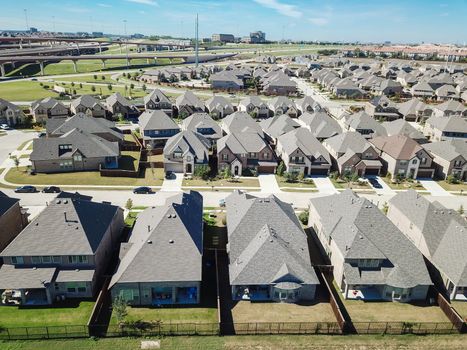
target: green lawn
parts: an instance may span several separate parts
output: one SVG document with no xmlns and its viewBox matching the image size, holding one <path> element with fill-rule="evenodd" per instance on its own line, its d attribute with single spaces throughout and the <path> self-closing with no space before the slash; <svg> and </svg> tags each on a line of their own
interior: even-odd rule
<svg viewBox="0 0 467 350">
<path fill-rule="evenodd" d="M 28 140 L 24 142 L 19 146 L 18 146 L 17 150 L 22 151 L 29 142 L 31 142 L 31 140 Z M 32 151 L 32 142 L 31 144 L 27 149 L 27 150 L 31 149 Z"/>
<path fill-rule="evenodd" d="M 410 189 L 419 190 L 426 190 L 421 184 L 414 181 L 412 182 L 406 181 L 399 183 L 394 183 L 389 179 L 385 177 L 381 177 L 383 180 L 391 189 L 396 190 L 406 190 Z"/>
<path fill-rule="evenodd" d="M 449 191 L 461 191 L 467 192 L 467 183 L 463 182 L 463 183 L 454 184 L 450 184 L 445 181 L 438 181 L 438 184 L 446 190 Z"/>
<path fill-rule="evenodd" d="M 0 326 L 8 328 L 27 326 L 48 326 L 71 325 L 86 325 L 91 314 L 94 303 L 93 301 L 73 301 L 69 300 L 62 303 L 57 303 L 50 307 L 39 307 L 21 308 L 13 306 L 2 306 L 0 312 Z"/>
<path fill-rule="evenodd" d="M 242 178 L 237 181 L 232 181 L 221 179 L 211 181 L 207 181 L 200 179 L 195 178 L 191 180 L 183 180 L 182 187 L 189 187 L 204 186 L 209 187 L 213 186 L 218 188 L 227 187 L 237 187 L 241 188 L 246 187 L 260 187 L 258 179 L 253 177 L 251 178 Z"/>
<path fill-rule="evenodd" d="M 205 337 L 201 336 L 183 337 L 164 337 L 161 341 L 161 348 L 167 350 L 180 350 L 184 349 L 197 350 L 238 350 L 255 350 L 262 349 L 266 350 L 299 349 L 303 350 L 308 349 L 314 350 L 323 349 L 359 349 L 363 350 L 376 349 L 461 349 L 465 348 L 465 335 L 444 335 L 422 336 L 406 335 L 402 336 L 376 335 L 371 336 L 361 335 L 335 336 L 315 335 L 311 336 L 301 335 L 267 335 L 263 336 L 253 336 Z M 31 341 L 0 342 L 1 350 L 61 350 L 65 349 L 70 350 L 131 350 L 140 349 L 142 339 L 134 338 L 105 338 L 103 339 L 79 339 L 57 340 Z"/>
<path fill-rule="evenodd" d="M 336 179 L 330 178 L 331 181 L 336 188 L 341 189 L 351 188 L 354 189 L 371 189 L 371 186 L 366 182 L 359 184 L 361 183 L 355 182 L 347 182 L 341 179 Z"/>
<path fill-rule="evenodd" d="M 12 81 L 14 82 L 0 83 L 0 97 L 6 100 L 11 101 L 28 101 L 50 97 L 57 97 L 58 93 L 45 89 L 39 85 L 39 82 L 27 81 Z"/>
<path fill-rule="evenodd" d="M 66 77 L 57 79 L 57 80 L 62 81 L 66 81 L 78 83 L 82 82 L 95 83 L 105 83 L 110 82 L 110 78 L 115 73 L 103 73 L 105 74 L 97 73 L 99 74 L 79 75 L 81 76 Z M 96 75 L 98 79 L 94 79 L 94 75 Z M 102 76 L 104 76 L 106 80 L 102 80 Z"/>
<path fill-rule="evenodd" d="M 144 178 L 105 177 L 101 177 L 99 172 L 75 172 L 71 173 L 43 174 L 29 175 L 26 171 L 25 167 L 11 168 L 4 178 L 8 181 L 15 184 L 49 185 L 78 185 L 82 186 L 89 185 L 122 186 L 161 186 L 163 181 L 164 175 L 163 169 L 154 169 L 154 175 L 151 169 L 146 169 Z"/>
<path fill-rule="evenodd" d="M 298 188 L 309 189 L 316 188 L 316 186 L 313 181 L 312 179 L 307 179 L 301 182 L 297 181 L 298 182 L 287 182 L 285 178 L 280 176 L 276 175 L 276 179 L 279 186 L 280 187 L 287 187 Z"/>
<path fill-rule="evenodd" d="M 136 151 L 122 151 L 121 153 L 121 157 L 119 163 L 121 169 L 130 170 L 134 171 L 135 170 L 139 169 L 139 164 L 141 153 Z"/>
<path fill-rule="evenodd" d="M 132 307 L 127 307 L 128 314 L 125 319 L 126 322 L 144 321 L 149 322 L 161 321 L 164 323 L 217 323 L 217 308 L 193 307 L 181 307 L 183 308 L 176 307 L 172 308 Z M 116 324 L 117 321 L 113 314 L 109 324 Z"/>
</svg>

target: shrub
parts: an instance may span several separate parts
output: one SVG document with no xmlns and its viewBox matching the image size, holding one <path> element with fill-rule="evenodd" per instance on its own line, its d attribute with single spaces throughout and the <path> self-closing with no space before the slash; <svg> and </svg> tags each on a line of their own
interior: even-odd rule
<svg viewBox="0 0 467 350">
<path fill-rule="evenodd" d="M 336 171 L 330 173 L 330 178 L 334 180 L 337 180 L 339 176 L 339 173 Z"/>
<path fill-rule="evenodd" d="M 446 182 L 450 184 L 458 184 L 459 182 L 458 176 L 450 174 L 452 175 L 448 175 L 446 179 Z"/>
<path fill-rule="evenodd" d="M 194 176 L 202 178 L 203 180 L 207 180 L 211 171 L 210 167 L 207 165 L 205 166 L 196 166 L 193 173 L 194 175 Z"/>
<path fill-rule="evenodd" d="M 309 210 L 307 209 L 300 213 L 298 217 L 300 221 L 303 225 L 307 225 L 309 217 Z"/>
<path fill-rule="evenodd" d="M 276 174 L 279 176 L 283 176 L 285 171 L 285 165 L 283 161 L 281 161 L 276 170 Z"/>
</svg>

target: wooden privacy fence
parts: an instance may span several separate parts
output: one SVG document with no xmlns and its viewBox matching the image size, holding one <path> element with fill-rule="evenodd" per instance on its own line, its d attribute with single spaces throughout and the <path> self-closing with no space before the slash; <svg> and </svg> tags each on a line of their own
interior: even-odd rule
<svg viewBox="0 0 467 350">
<path fill-rule="evenodd" d="M 461 333 L 466 333 L 467 331 L 467 324 L 454 308 L 451 305 L 443 295 L 438 291 L 437 292 L 437 302 L 439 306 L 455 328 Z"/>
</svg>

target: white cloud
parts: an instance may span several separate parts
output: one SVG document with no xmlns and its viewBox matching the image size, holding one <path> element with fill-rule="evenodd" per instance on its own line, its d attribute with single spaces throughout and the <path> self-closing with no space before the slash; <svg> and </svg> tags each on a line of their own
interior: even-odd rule
<svg viewBox="0 0 467 350">
<path fill-rule="evenodd" d="M 323 26 L 329 23 L 328 19 L 321 17 L 314 17 L 307 20 L 313 24 L 319 26 Z"/>
<path fill-rule="evenodd" d="M 112 6 L 113 5 L 102 3 L 98 3 L 97 5 L 100 7 L 107 8 L 111 8 Z"/>
<path fill-rule="evenodd" d="M 282 3 L 277 0 L 253 0 L 257 3 L 265 7 L 270 8 L 275 10 L 281 14 L 288 17 L 299 18 L 302 16 L 302 13 L 298 10 L 296 6 Z"/>
<path fill-rule="evenodd" d="M 131 2 L 146 5 L 155 6 L 159 6 L 157 2 L 153 0 L 126 0 L 127 2 Z"/>
</svg>

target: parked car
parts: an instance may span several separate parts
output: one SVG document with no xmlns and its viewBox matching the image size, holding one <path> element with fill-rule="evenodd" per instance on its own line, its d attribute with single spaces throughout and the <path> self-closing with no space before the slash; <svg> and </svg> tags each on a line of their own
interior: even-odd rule
<svg viewBox="0 0 467 350">
<path fill-rule="evenodd" d="M 27 185 L 26 186 L 22 186 L 15 189 L 14 192 L 17 193 L 33 193 L 37 192 L 37 191 L 36 187 Z"/>
<path fill-rule="evenodd" d="M 136 194 L 148 194 L 153 193 L 152 189 L 148 187 L 142 186 L 144 187 L 138 187 L 133 190 L 133 193 Z"/>
<path fill-rule="evenodd" d="M 61 189 L 59 187 L 55 186 L 47 186 L 49 187 L 45 187 L 42 191 L 44 193 L 60 193 L 61 191 Z"/>
<path fill-rule="evenodd" d="M 0 129 L 5 130 L 9 130 L 10 128 L 8 124 L 1 124 L 0 127 Z"/>
<path fill-rule="evenodd" d="M 175 174 L 171 171 L 167 171 L 165 174 L 165 179 L 170 179 L 174 178 Z"/>
<path fill-rule="evenodd" d="M 378 181 L 376 178 L 369 178 L 368 180 L 373 187 L 379 189 L 383 188 L 382 187 L 382 186 Z"/>
</svg>

